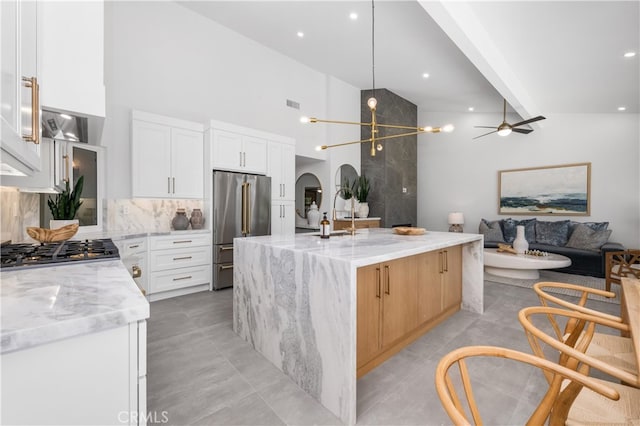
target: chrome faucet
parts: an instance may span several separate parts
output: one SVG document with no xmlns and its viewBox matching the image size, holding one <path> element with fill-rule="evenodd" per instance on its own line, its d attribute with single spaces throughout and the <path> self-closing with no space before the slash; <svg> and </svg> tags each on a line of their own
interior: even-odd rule
<svg viewBox="0 0 640 426">
<path fill-rule="evenodd" d="M 350 211 L 351 217 L 351 227 L 346 229 L 352 236 L 356 234 L 355 219 L 355 203 L 353 197 L 351 197 L 351 207 Z M 339 188 L 334 197 L 332 217 L 334 222 L 337 220 L 336 211 L 336 203 L 337 197 L 342 191 L 343 195 L 345 188 Z"/>
</svg>

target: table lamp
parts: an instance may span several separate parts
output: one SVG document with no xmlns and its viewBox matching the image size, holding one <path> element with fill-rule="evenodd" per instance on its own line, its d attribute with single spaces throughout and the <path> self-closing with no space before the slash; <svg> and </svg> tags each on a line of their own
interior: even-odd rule
<svg viewBox="0 0 640 426">
<path fill-rule="evenodd" d="M 448 214 L 448 222 L 450 225 L 449 232 L 456 232 L 463 233 L 464 216 L 462 212 L 452 212 Z"/>
</svg>

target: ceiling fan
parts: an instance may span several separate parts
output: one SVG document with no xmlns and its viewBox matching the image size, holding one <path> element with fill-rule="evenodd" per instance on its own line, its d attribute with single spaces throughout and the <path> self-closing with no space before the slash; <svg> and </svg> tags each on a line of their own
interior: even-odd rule
<svg viewBox="0 0 640 426">
<path fill-rule="evenodd" d="M 537 116 L 514 124 L 510 124 L 506 122 L 506 99 L 504 99 L 503 112 L 503 121 L 498 127 L 492 126 L 475 126 L 475 128 L 490 128 L 495 130 L 479 136 L 472 138 L 475 139 L 497 132 L 501 136 L 506 136 L 513 132 L 527 134 L 533 131 L 533 129 L 521 129 L 517 127 L 545 119 L 545 116 Z"/>
</svg>

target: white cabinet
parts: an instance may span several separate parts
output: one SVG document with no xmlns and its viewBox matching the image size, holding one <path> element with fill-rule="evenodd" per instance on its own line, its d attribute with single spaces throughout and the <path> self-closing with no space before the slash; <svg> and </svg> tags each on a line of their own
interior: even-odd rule
<svg viewBox="0 0 640 426">
<path fill-rule="evenodd" d="M 17 187 L 24 190 L 51 193 L 64 190 L 65 186 L 65 179 L 69 179 L 71 167 L 68 152 L 67 142 L 63 141 L 56 141 L 46 138 L 41 141 L 40 148 L 42 167 L 40 171 L 35 172 L 30 176 L 20 176 L 4 175 L 0 176 L 0 182 L 2 186 Z"/>
<path fill-rule="evenodd" d="M 151 236 L 149 240 L 149 264 L 150 274 L 148 284 L 148 292 L 151 300 L 155 300 L 208 289 L 211 282 L 211 238 L 209 233 L 185 233 L 179 235 Z"/>
<path fill-rule="evenodd" d="M 104 3 L 98 0 L 85 2 L 67 1 L 44 1 L 37 3 L 40 9 L 40 18 L 38 24 L 40 34 L 41 73 L 41 104 L 46 107 L 101 117 L 105 117 L 104 54 Z"/>
<path fill-rule="evenodd" d="M 105 424 L 136 425 L 144 423 L 138 414 L 146 413 L 146 322 L 142 320 L 123 326 L 58 341 L 14 352 L 2 354 L 2 415 L 0 424 L 63 424 L 72 425 Z"/>
<path fill-rule="evenodd" d="M 38 34 L 37 27 L 39 2 L 31 1 L 2 0 L 0 4 L 0 33 L 1 37 L 0 84 L 0 145 L 1 151 L 0 174 L 29 175 L 41 169 L 39 141 L 40 136 L 39 103 Z"/>
<path fill-rule="evenodd" d="M 271 234 L 275 236 L 290 236 L 295 234 L 295 201 L 272 201 L 271 222 Z"/>
<path fill-rule="evenodd" d="M 147 236 L 122 239 L 114 239 L 114 242 L 118 248 L 121 261 L 125 266 L 138 286 L 146 296 L 149 292 L 148 285 L 148 278 L 150 271 L 147 267 L 148 263 L 147 261 L 148 253 Z"/>
<path fill-rule="evenodd" d="M 260 174 L 266 174 L 267 170 L 267 141 L 260 138 L 226 131 L 213 128 L 210 132 L 210 142 L 212 145 L 212 165 L 214 169 L 226 170 Z"/>
<path fill-rule="evenodd" d="M 273 201 L 280 200 L 295 200 L 295 146 L 293 145 L 269 141 L 268 171 L 267 175 L 271 177 L 272 197 Z"/>
<path fill-rule="evenodd" d="M 203 126 L 200 124 L 138 111 L 133 111 L 132 119 L 132 197 L 168 198 L 203 198 L 204 172 L 203 147 Z"/>
</svg>

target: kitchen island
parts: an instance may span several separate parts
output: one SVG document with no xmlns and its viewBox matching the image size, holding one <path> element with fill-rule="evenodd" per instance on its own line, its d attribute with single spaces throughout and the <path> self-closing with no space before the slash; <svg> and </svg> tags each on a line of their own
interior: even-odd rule
<svg viewBox="0 0 640 426">
<path fill-rule="evenodd" d="M 481 235 L 440 232 L 429 232 L 420 236 L 395 235 L 391 229 L 359 230 L 356 235 L 333 236 L 327 240 L 308 234 L 285 237 L 268 236 L 236 239 L 234 243 L 234 331 L 312 396 L 347 424 L 356 424 L 356 379 L 460 308 L 479 313 L 483 312 L 483 240 Z M 399 319 L 389 319 L 391 311 L 400 315 Z M 404 291 L 404 298 L 393 299 Z M 448 271 L 455 279 L 446 279 Z"/>
<path fill-rule="evenodd" d="M 1 271 L 0 360 L 2 367 L 2 424 L 137 424 L 146 411 L 146 320 L 149 316 L 149 305 L 120 260 L 102 260 L 98 261 L 42 267 L 32 266 Z"/>
</svg>

